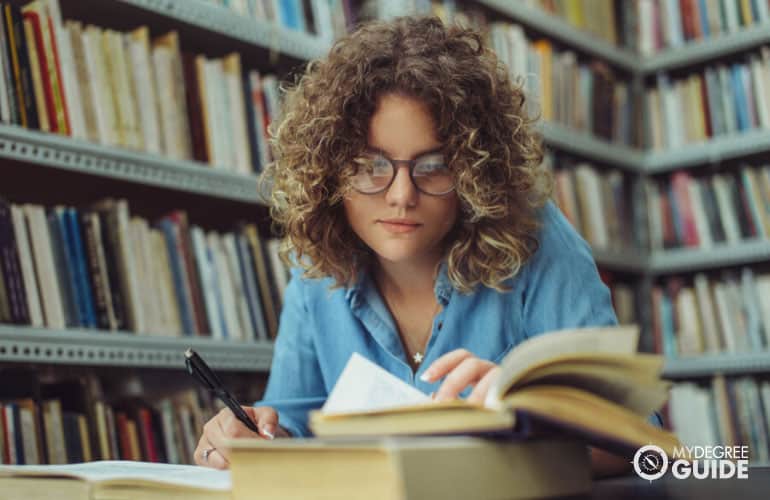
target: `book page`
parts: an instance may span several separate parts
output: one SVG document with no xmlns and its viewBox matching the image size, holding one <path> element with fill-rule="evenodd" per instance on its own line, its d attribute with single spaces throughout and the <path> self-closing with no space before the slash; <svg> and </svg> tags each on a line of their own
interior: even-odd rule
<svg viewBox="0 0 770 500">
<path fill-rule="evenodd" d="M 501 362 L 499 375 L 491 385 L 485 401 L 485 406 L 492 408 L 499 408 L 503 397 L 508 387 L 530 367 L 550 358 L 576 353 L 633 354 L 637 350 L 639 330 L 636 325 L 614 327 L 573 329 L 541 334 L 522 343 L 505 356 Z"/>
<path fill-rule="evenodd" d="M 96 483 L 119 481 L 140 481 L 175 485 L 192 488 L 221 491 L 229 491 L 231 487 L 230 472 L 205 467 L 131 461 L 96 461 L 85 463 L 37 466 L 30 465 L 20 466 L 0 466 L 0 476 L 27 476 L 70 477 Z"/>
<path fill-rule="evenodd" d="M 379 366 L 357 353 L 353 353 L 345 367 L 321 410 L 324 413 L 346 413 L 373 410 L 431 402 L 432 400 L 425 394 L 399 379 Z"/>
</svg>

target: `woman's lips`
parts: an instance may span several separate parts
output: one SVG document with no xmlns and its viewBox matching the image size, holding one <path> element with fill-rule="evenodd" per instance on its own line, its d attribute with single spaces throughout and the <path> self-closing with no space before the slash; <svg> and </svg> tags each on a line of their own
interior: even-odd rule
<svg viewBox="0 0 770 500">
<path fill-rule="evenodd" d="M 386 231 L 393 233 L 407 233 L 412 232 L 418 229 L 422 225 L 418 224 L 397 223 L 393 222 L 379 221 Z"/>
</svg>

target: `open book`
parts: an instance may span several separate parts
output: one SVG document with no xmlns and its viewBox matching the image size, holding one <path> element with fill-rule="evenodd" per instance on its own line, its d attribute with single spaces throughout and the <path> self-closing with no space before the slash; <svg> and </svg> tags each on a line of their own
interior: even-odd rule
<svg viewBox="0 0 770 500">
<path fill-rule="evenodd" d="M 190 500 L 231 500 L 231 484 L 229 471 L 221 471 L 197 466 L 125 461 L 97 461 L 93 462 L 62 465 L 48 465 L 0 466 L 0 498 L 8 498 L 74 500 L 95 500 L 125 498 L 133 498 L 165 500 L 181 499 Z"/>
<path fill-rule="evenodd" d="M 493 384 L 483 405 L 474 405 L 462 400 L 437 402 L 357 354 L 352 356 L 323 408 L 310 413 L 310 427 L 317 436 L 431 435 L 502 433 L 522 437 L 540 433 L 564 433 L 618 453 L 632 453 L 641 446 L 653 443 L 670 453 L 679 443 L 674 435 L 650 424 L 646 419 L 662 406 L 668 396 L 669 383 L 660 379 L 663 360 L 661 356 L 636 353 L 638 328 L 633 326 L 567 330 L 540 335 L 517 346 L 501 361 L 499 376 Z"/>
</svg>

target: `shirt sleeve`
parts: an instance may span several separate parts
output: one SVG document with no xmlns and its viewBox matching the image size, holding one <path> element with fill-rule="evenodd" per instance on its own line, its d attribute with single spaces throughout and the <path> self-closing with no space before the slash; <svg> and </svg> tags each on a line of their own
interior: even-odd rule
<svg viewBox="0 0 770 500">
<path fill-rule="evenodd" d="M 541 226 L 538 240 L 539 248 L 526 264 L 523 273 L 523 293 L 522 326 L 526 338 L 561 329 L 594 326 L 609 326 L 617 324 L 609 289 L 601 280 L 589 246 L 551 201 L 542 209 Z"/>
<path fill-rule="evenodd" d="M 593 326 L 609 326 L 618 324 L 608 288 L 601 280 L 590 247 L 553 203 L 549 202 L 543 209 L 542 223 L 538 250 L 527 265 L 525 281 L 523 319 L 526 336 L 533 336 L 560 329 Z M 646 419 L 651 424 L 658 427 L 664 427 L 659 412 L 655 412 Z"/>
<path fill-rule="evenodd" d="M 301 275 L 301 270 L 292 270 L 292 276 L 285 292 L 278 333 L 274 346 L 272 364 L 266 390 L 263 399 L 255 403 L 255 406 L 269 406 L 274 408 L 279 416 L 279 424 L 295 437 L 306 437 L 311 435 L 307 422 L 307 415 L 310 410 L 321 408 L 327 396 L 313 339 L 313 324 L 310 320 L 305 298 L 305 283 Z"/>
</svg>

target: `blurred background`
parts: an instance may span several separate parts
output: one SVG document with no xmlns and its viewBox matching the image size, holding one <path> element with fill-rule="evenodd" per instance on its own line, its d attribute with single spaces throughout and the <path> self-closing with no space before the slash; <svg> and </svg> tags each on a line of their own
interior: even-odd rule
<svg viewBox="0 0 770 500">
<path fill-rule="evenodd" d="M 619 322 L 642 325 L 641 350 L 666 355 L 665 376 L 674 383 L 664 419 L 686 444 L 750 445 L 752 463 L 768 465 L 770 419 L 770 10 L 767 0 L 579 0 L 477 1 L 238 0 L 39 0 L 0 2 L 0 440 L 0 463 L 36 464 L 118 459 L 191 463 L 200 427 L 219 407 L 183 370 L 182 352 L 191 345 L 218 371 L 242 402 L 260 399 L 269 370 L 287 270 L 279 258 L 265 197 L 257 188 L 258 175 L 271 160 L 267 128 L 282 116 L 280 82 L 300 72 L 307 61 L 324 56 L 334 41 L 362 21 L 404 15 L 430 15 L 481 30 L 515 82 L 526 89 L 548 152 L 544 164 L 555 174 L 554 200 L 592 248 L 603 279 L 610 287 Z"/>
</svg>

